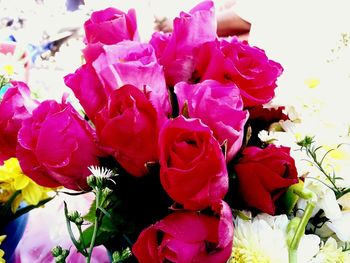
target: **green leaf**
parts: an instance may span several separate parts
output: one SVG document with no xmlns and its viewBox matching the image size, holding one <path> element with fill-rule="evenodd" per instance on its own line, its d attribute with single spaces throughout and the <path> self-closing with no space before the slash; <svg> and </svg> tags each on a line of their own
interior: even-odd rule
<svg viewBox="0 0 350 263">
<path fill-rule="evenodd" d="M 92 202 L 88 212 L 83 217 L 85 220 L 90 222 L 93 223 L 96 217 L 96 200 L 95 198 L 93 202 Z"/>
<path fill-rule="evenodd" d="M 95 227 L 91 226 L 89 227 L 83 231 L 82 236 L 79 241 L 81 244 L 83 240 L 84 241 L 84 245 L 85 247 L 89 247 L 90 245 L 94 229 L 94 228 Z M 108 241 L 110 237 L 110 233 L 106 231 L 101 231 L 103 230 L 99 229 L 95 240 L 95 246 L 98 246 L 103 244 L 107 241 Z"/>
</svg>

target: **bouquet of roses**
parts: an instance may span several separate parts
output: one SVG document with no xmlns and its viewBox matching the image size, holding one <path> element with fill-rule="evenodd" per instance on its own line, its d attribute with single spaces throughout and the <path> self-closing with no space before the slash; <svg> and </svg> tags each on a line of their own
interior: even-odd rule
<svg viewBox="0 0 350 263">
<path fill-rule="evenodd" d="M 76 248 L 89 262 L 94 246 L 104 244 L 112 253 L 113 262 L 127 261 L 152 262 L 289 262 L 314 262 L 320 244 L 318 236 L 303 234 L 317 202 L 317 195 L 304 186 L 289 147 L 273 144 L 274 139 L 262 140 L 261 130 L 283 131 L 281 123 L 290 121 L 283 107 L 270 108 L 266 106 L 275 96 L 276 82 L 283 70 L 280 64 L 268 58 L 264 51 L 236 38 L 221 39 L 217 37 L 213 2 L 206 1 L 175 18 L 172 34 L 154 33 L 149 43 L 139 42 L 135 12 L 130 9 L 128 13 L 112 8 L 94 12 L 84 25 L 86 46 L 83 51 L 86 63 L 65 78 L 66 85 L 73 91 L 83 110 L 82 115 L 69 103 L 65 95 L 61 102 L 50 100 L 42 101 L 17 127 L 18 134 L 14 152 L 24 173 L 40 185 L 51 188 L 62 186 L 83 193 L 91 190 L 96 196 L 88 214 L 82 215 L 77 211 L 69 211 L 69 205 L 64 206 L 69 234 Z M 312 137 L 299 140 L 299 146 L 307 152 L 322 170 L 322 164 L 314 152 Z M 56 262 L 65 262 L 69 251 L 57 246 L 52 252 Z M 263 243 L 262 239 L 278 239 L 276 247 Z M 305 203 L 301 213 L 297 213 L 298 200 Z M 344 259 L 349 254 L 338 251 Z M 347 190 L 342 188 L 339 195 L 345 194 Z M 76 227 L 79 237 L 74 232 Z"/>
</svg>

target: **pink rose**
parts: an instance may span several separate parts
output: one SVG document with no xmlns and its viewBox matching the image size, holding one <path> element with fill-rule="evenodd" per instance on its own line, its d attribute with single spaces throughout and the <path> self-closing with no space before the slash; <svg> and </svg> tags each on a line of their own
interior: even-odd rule
<svg viewBox="0 0 350 263">
<path fill-rule="evenodd" d="M 218 142 L 214 137 L 212 131 L 198 119 L 185 119 L 182 115 L 172 120 L 169 120 L 163 127 L 159 134 L 160 172 L 160 177 L 162 186 L 172 199 L 183 205 L 185 209 L 197 210 L 205 208 L 222 199 L 228 190 L 228 177 L 226 165 L 223 153 Z"/>
<path fill-rule="evenodd" d="M 196 212 L 186 211 L 181 211 L 175 212 L 169 215 L 162 220 L 142 231 L 132 250 L 134 254 L 140 263 L 153 263 L 170 262 L 193 263 L 197 262 L 216 263 L 227 262 L 231 254 L 232 249 L 233 231 L 232 215 L 229 207 L 225 202 L 221 201 L 212 207 L 215 214 L 211 216 Z"/>
<path fill-rule="evenodd" d="M 142 91 L 146 91 L 152 103 L 159 114 L 163 114 L 164 116 L 170 113 L 170 107 L 168 91 L 165 82 L 164 74 L 162 66 L 159 65 L 153 49 L 151 45 L 137 42 L 128 41 L 124 41 L 115 45 L 103 47 L 104 51 L 93 63 L 95 69 L 105 86 L 106 92 L 108 94 L 113 90 L 117 89 L 126 84 L 130 84 L 137 87 Z"/>
<path fill-rule="evenodd" d="M 23 172 L 39 184 L 48 187 L 54 187 L 63 186 L 67 188 L 75 190 L 88 189 L 86 178 L 90 173 L 88 166 L 100 164 L 97 158 L 98 153 L 94 131 L 70 104 L 64 102 L 60 103 L 48 100 L 41 103 L 33 112 L 32 116 L 24 121 L 18 135 L 17 155 Z"/>
<path fill-rule="evenodd" d="M 224 84 L 211 80 L 207 80 L 201 83 L 193 85 L 183 82 L 176 84 L 175 89 L 174 89 L 178 99 L 180 110 L 184 107 L 186 101 L 189 115 L 192 118 L 198 118 L 202 120 L 204 124 L 208 125 L 213 132 L 215 137 L 221 145 L 226 142 L 227 144 L 226 162 L 229 162 L 235 155 L 241 147 L 244 134 L 244 126 L 249 115 L 247 111 L 243 111 L 243 103 L 241 98 L 239 89 L 232 83 Z"/>
<path fill-rule="evenodd" d="M 22 82 L 12 81 L 9 88 L 5 93 L 3 97 L 0 101 L 0 163 L 4 160 L 17 156 L 16 155 L 17 135 L 23 121 L 31 116 L 31 114 L 34 109 L 38 104 L 38 102 L 30 98 L 30 89 L 26 84 Z"/>
<path fill-rule="evenodd" d="M 181 12 L 180 16 L 174 19 L 173 31 L 169 39 L 160 34 L 154 34 L 150 42 L 154 47 L 157 54 L 160 54 L 159 60 L 160 64 L 164 66 L 167 84 L 171 86 L 175 85 L 178 81 L 187 81 L 191 78 L 194 68 L 194 61 L 195 49 L 203 43 L 216 39 L 216 22 L 213 2 L 209 1 L 204 1 L 188 12 L 190 13 Z M 163 47 L 167 41 L 166 47 Z"/>
<path fill-rule="evenodd" d="M 106 151 L 113 155 L 126 171 L 135 176 L 141 176 L 147 174 L 146 163 L 158 160 L 157 147 L 159 124 L 157 113 L 152 105 L 147 98 L 146 95 L 137 88 L 131 85 L 126 85 L 114 91 L 109 96 L 107 105 L 99 112 L 96 118 L 96 128 L 101 145 L 106 148 Z"/>
<path fill-rule="evenodd" d="M 84 24 L 84 26 L 87 43 L 93 43 L 100 42 L 103 44 L 114 44 L 124 40 L 138 40 L 139 38 L 137 30 L 136 15 L 134 9 L 129 10 L 127 14 L 115 8 L 109 8 L 99 11 L 93 12 L 90 18 Z"/>
<path fill-rule="evenodd" d="M 271 144 L 264 149 L 256 147 L 246 147 L 242 153 L 242 157 L 234 167 L 235 172 L 237 176 L 239 194 L 243 201 L 248 207 L 257 209 L 260 211 L 274 215 L 276 209 L 275 202 L 286 190 L 289 186 L 298 182 L 297 172 L 294 159 L 289 154 L 291 148 L 283 147 L 277 147 Z"/>
<path fill-rule="evenodd" d="M 72 89 L 76 98 L 78 98 L 81 105 L 85 111 L 88 117 L 94 122 L 95 116 L 99 110 L 101 110 L 107 101 L 106 93 L 103 86 L 93 68 L 90 64 L 85 64 L 76 70 L 75 73 L 65 76 L 64 81 L 67 86 Z"/>
<path fill-rule="evenodd" d="M 280 64 L 269 59 L 266 55 L 264 51 L 256 47 L 249 46 L 246 41 L 241 42 L 237 38 L 233 38 L 230 42 L 226 41 L 207 43 L 198 51 L 196 73 L 201 80 L 208 79 L 214 79 L 223 82 L 232 82 L 238 86 L 241 91 L 241 94 L 245 107 L 249 107 L 268 103 L 274 96 L 274 91 L 276 87 L 276 80 L 282 73 L 283 69 Z M 216 65 L 223 65 L 221 68 Z"/>
</svg>

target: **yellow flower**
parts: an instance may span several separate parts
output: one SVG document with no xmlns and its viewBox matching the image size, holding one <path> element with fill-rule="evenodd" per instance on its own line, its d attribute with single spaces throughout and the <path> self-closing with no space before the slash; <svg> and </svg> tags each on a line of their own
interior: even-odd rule
<svg viewBox="0 0 350 263">
<path fill-rule="evenodd" d="M 320 83 L 320 80 L 315 78 L 309 78 L 311 79 L 307 79 L 306 78 L 305 83 L 310 89 L 316 88 Z"/>
<path fill-rule="evenodd" d="M 38 185 L 32 180 L 23 173 L 20 167 L 18 160 L 15 158 L 10 158 L 4 162 L 3 166 L 0 166 L 0 203 L 6 202 L 16 191 L 20 191 L 20 194 L 16 198 L 12 204 L 12 212 L 15 212 L 22 201 L 25 201 L 29 205 L 36 205 L 42 200 L 48 198 L 48 193 L 53 189 L 44 187 Z"/>
<path fill-rule="evenodd" d="M 3 259 L 4 253 L 4 251 L 0 249 L 0 263 L 5 263 L 5 260 Z M 0 238 L 0 246 L 1 244 L 6 237 L 5 235 L 1 235 Z"/>
</svg>

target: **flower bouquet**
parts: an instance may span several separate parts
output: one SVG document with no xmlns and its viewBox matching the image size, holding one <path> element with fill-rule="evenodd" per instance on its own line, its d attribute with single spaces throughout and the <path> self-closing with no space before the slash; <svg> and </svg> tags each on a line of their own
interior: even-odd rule
<svg viewBox="0 0 350 263">
<path fill-rule="evenodd" d="M 90 263 L 93 247 L 102 244 L 111 252 L 111 262 L 181 262 L 327 262 L 330 258 L 348 263 L 349 255 L 346 245 L 336 231 L 326 234 L 314 233 L 332 218 L 327 213 L 326 200 L 332 200 L 339 214 L 347 213 L 349 187 L 337 185 L 338 179 L 326 165 L 331 149 L 321 153 L 322 148 L 316 146 L 312 137 L 299 137 L 292 142 L 281 143 L 283 137 L 294 138 L 296 133 L 286 132 L 294 124 L 283 104 L 272 108 L 271 103 L 275 96 L 276 83 L 283 70 L 280 64 L 268 58 L 263 50 L 235 38 L 221 39 L 217 37 L 213 2 L 205 1 L 174 18 L 172 34 L 154 33 L 148 44 L 139 41 L 134 9 L 126 13 L 114 8 L 94 12 L 84 25 L 86 46 L 83 51 L 85 64 L 65 77 L 65 82 L 79 101 L 82 109 L 76 110 L 64 95 L 61 102 L 50 100 L 43 101 L 19 124 L 15 153 L 23 172 L 39 185 L 50 188 L 63 187 L 73 190 L 76 194 L 93 191 L 95 198 L 88 213 L 83 215 L 76 211 L 70 211 L 68 202 L 64 210 L 68 231 L 75 247 Z M 309 161 L 308 172 L 301 172 L 291 147 L 299 147 L 298 154 L 304 154 Z M 51 252 L 56 262 L 65 262 L 70 250 L 57 245 Z M 310 181 L 326 185 L 323 193 L 319 185 L 312 187 Z M 310 173 L 316 174 L 314 181 L 310 180 Z M 343 204 L 339 201 L 342 197 L 347 199 Z"/>
</svg>

